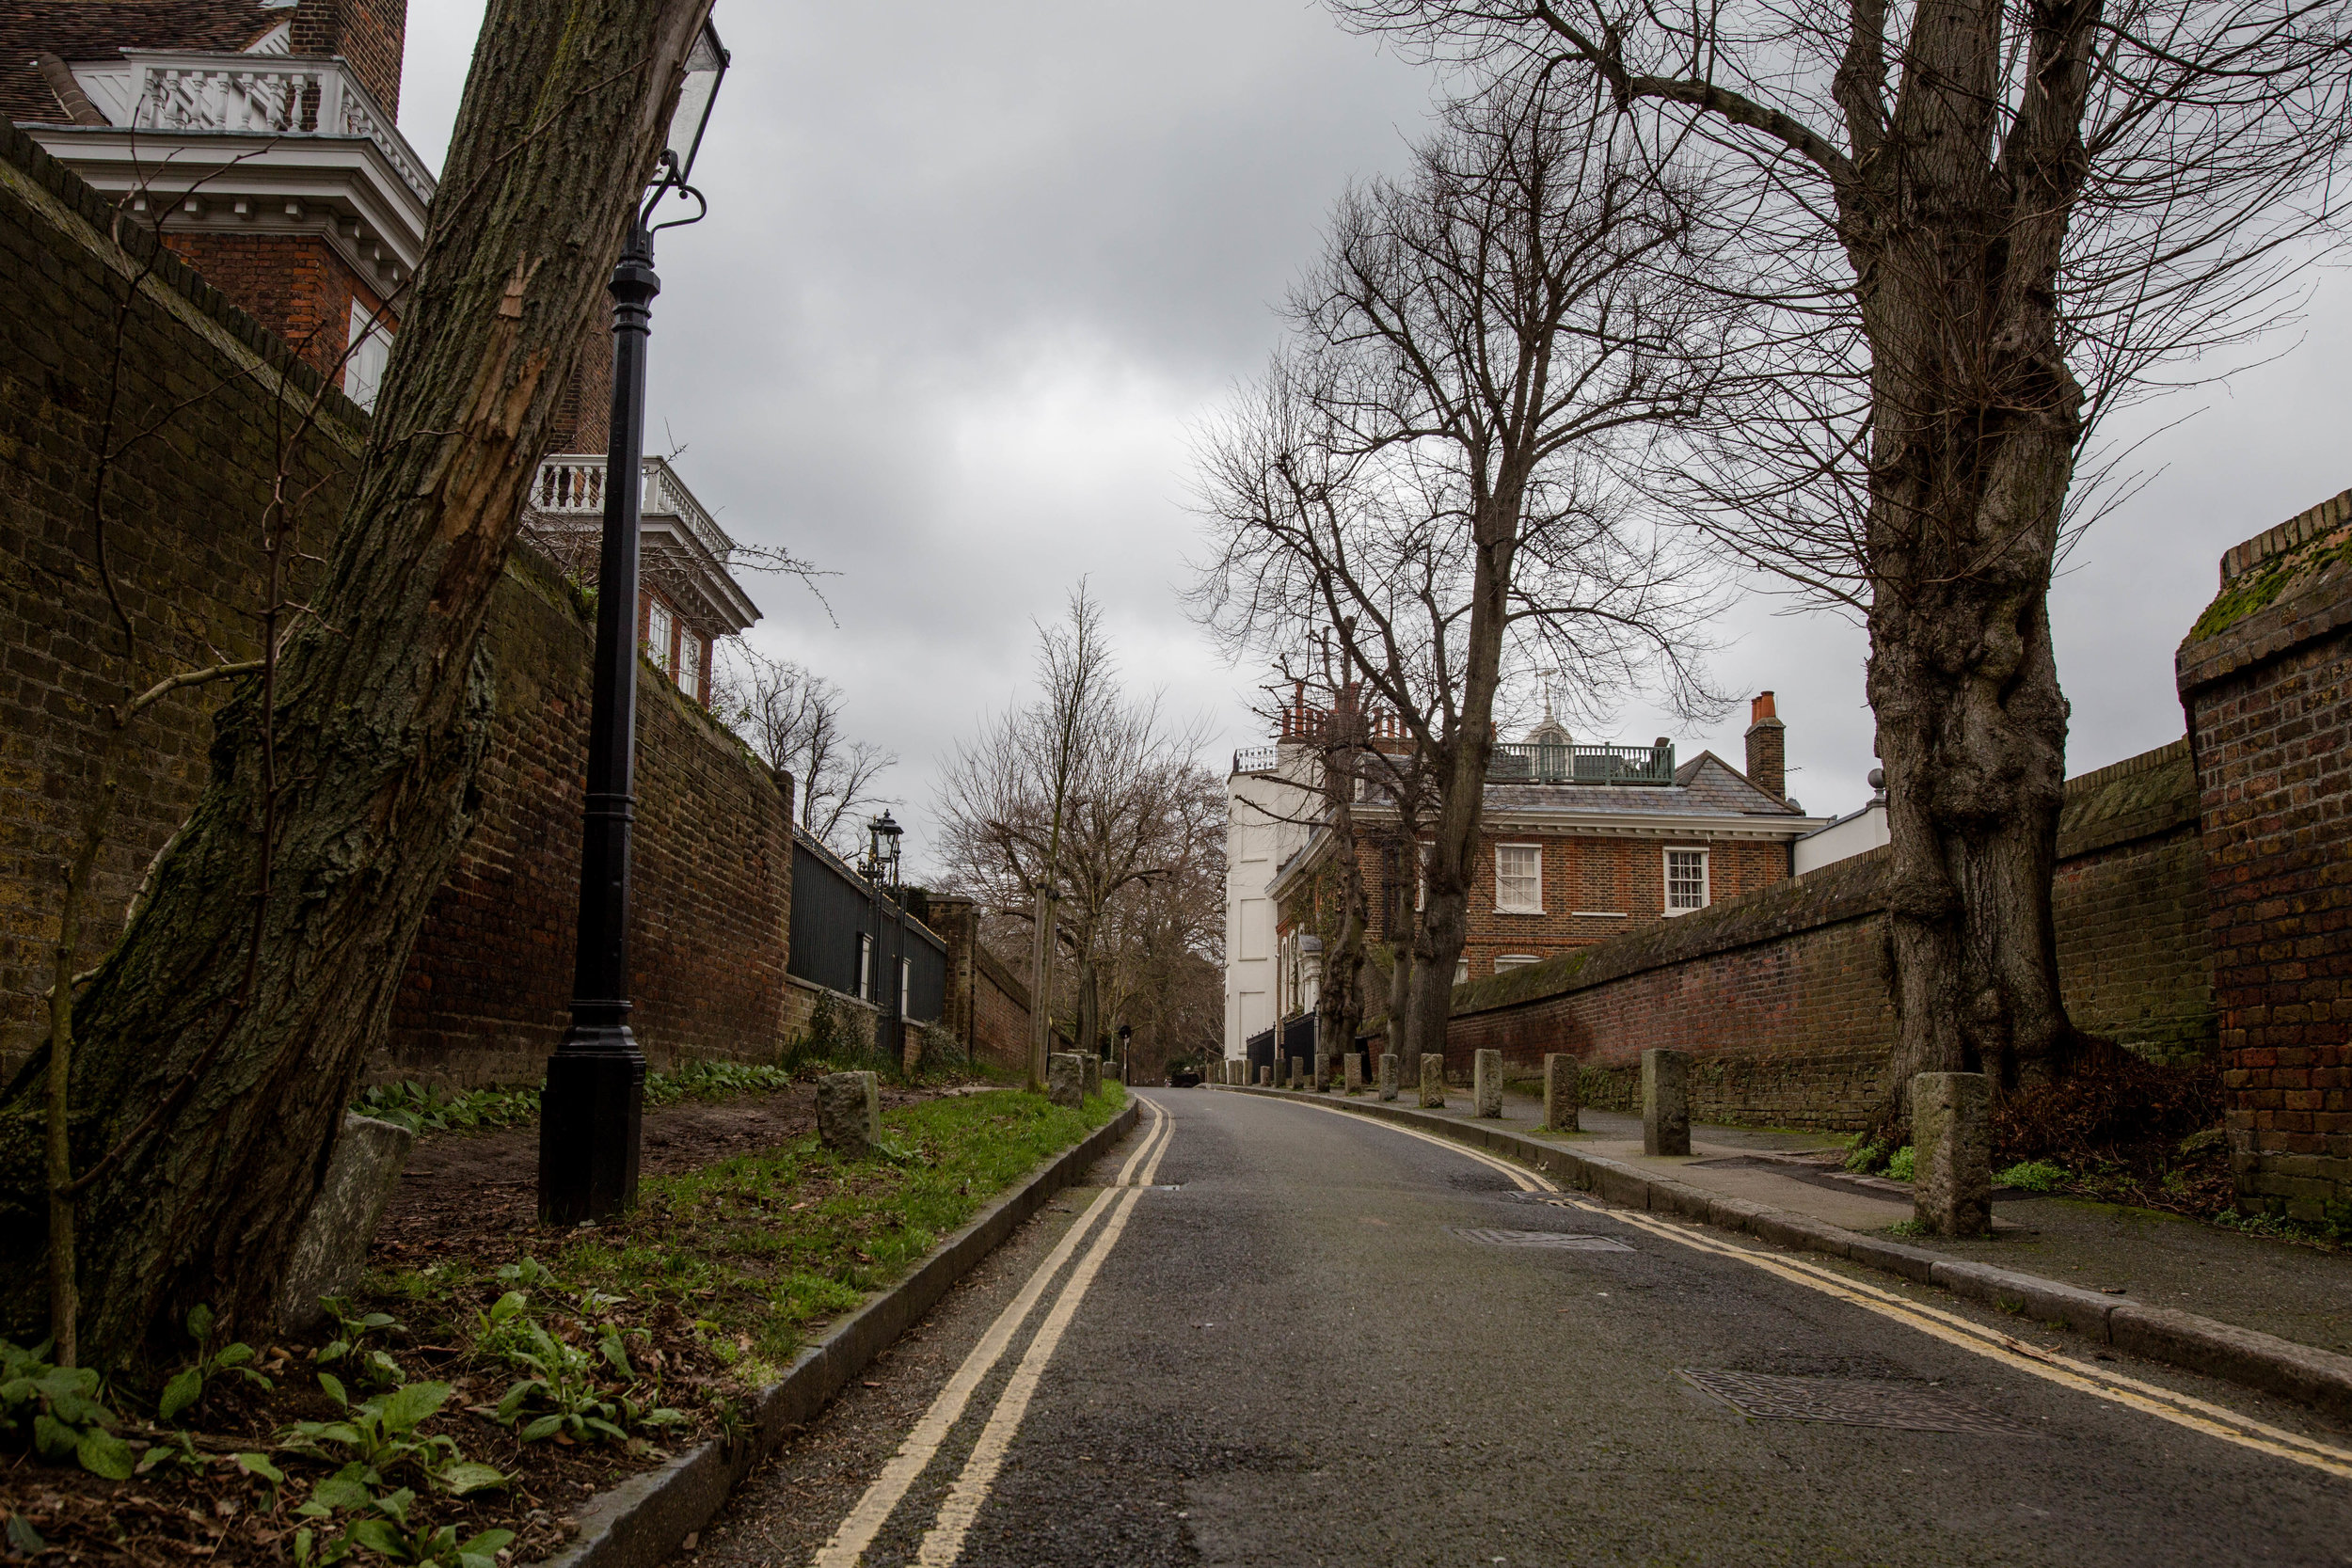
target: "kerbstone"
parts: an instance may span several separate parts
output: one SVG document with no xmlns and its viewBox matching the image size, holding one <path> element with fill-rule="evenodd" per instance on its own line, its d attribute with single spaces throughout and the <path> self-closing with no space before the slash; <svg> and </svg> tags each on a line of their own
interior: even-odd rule
<svg viewBox="0 0 2352 1568">
<path fill-rule="evenodd" d="M 1544 1058 L 1544 1125 L 1555 1132 L 1573 1132 L 1580 1129 L 1580 1069 L 1578 1057 L 1565 1053 L 1547 1053 Z"/>
<path fill-rule="evenodd" d="M 1421 1059 L 1420 1103 L 1424 1108 L 1442 1108 L 1445 1103 L 1445 1087 L 1442 1058 L 1434 1053 L 1424 1053 Z"/>
<path fill-rule="evenodd" d="M 1083 1056 L 1073 1053 L 1055 1053 L 1049 1056 L 1048 1099 L 1054 1104 L 1073 1108 L 1078 1107 L 1083 1101 L 1086 1073 Z"/>
<path fill-rule="evenodd" d="M 1910 1083 L 1915 1157 L 1914 1175 L 1915 1214 L 1921 1226 L 1945 1236 L 1971 1236 L 1984 1233 L 1990 1223 L 1990 1085 L 1982 1073 L 1934 1072 L 1916 1074 Z"/>
<path fill-rule="evenodd" d="M 817 1118 L 820 1143 L 824 1148 L 853 1156 L 865 1155 L 880 1141 L 878 1076 L 870 1070 L 829 1073 L 818 1080 L 817 1095 Z"/>
<path fill-rule="evenodd" d="M 1394 1053 L 1387 1053 L 1380 1055 L 1378 1073 L 1378 1098 L 1384 1101 L 1395 1101 L 1399 1096 L 1399 1060 Z"/>
<path fill-rule="evenodd" d="M 1473 1055 L 1473 1098 L 1475 1113 L 1479 1117 L 1500 1119 L 1502 1113 L 1502 1083 L 1503 1064 L 1502 1051 L 1494 1049 L 1478 1049 Z"/>
<path fill-rule="evenodd" d="M 415 1139 L 411 1131 L 389 1122 L 345 1113 L 323 1183 L 303 1220 L 288 1259 L 279 1300 L 282 1326 L 297 1331 L 309 1328 L 324 1316 L 320 1298 L 345 1294 L 359 1283 L 372 1233 L 398 1180 Z"/>
<path fill-rule="evenodd" d="M 1642 1052 L 1641 1071 L 1645 1155 L 1687 1156 L 1690 1152 L 1688 1078 L 1692 1054 L 1678 1050 L 1657 1048 Z"/>
</svg>

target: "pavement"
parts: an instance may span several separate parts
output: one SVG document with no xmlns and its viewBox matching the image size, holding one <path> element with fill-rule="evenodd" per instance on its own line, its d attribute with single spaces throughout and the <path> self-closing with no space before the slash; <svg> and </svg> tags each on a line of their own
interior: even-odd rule
<svg viewBox="0 0 2352 1568">
<path fill-rule="evenodd" d="M 1751 1563 L 2197 1564 L 2352 1562 L 2352 1440 L 2300 1406 L 2081 1342 L 1842 1261 L 1821 1262 L 1565 1193 L 1479 1151 L 1311 1103 L 1199 1090 L 1144 1090 L 1144 1125 L 958 1287 L 850 1390 L 756 1471 L 681 1563 L 879 1565 Z M 1802 1134 L 1708 1135 L 1679 1179 L 1752 1180 L 1770 1167 L 1707 1163 L 1802 1147 Z M 1828 1203 L 1880 1202 L 1783 1176 Z"/>
<path fill-rule="evenodd" d="M 2067 1283 L 2121 1294 L 2343 1354 L 2352 1354 L 2352 1255 L 2222 1228 L 2154 1211 L 2004 1189 L 1994 1194 L 1993 1236 L 1973 1240 L 1905 1235 L 1907 1243 Z M 1793 1156 L 1844 1152 L 1838 1140 L 1818 1132 L 1693 1124 L 1690 1157 L 1644 1156 L 1639 1117 L 1588 1108 L 1581 1112 L 1579 1135 L 1550 1138 L 1534 1131 L 1541 1120 L 1540 1098 L 1512 1091 L 1504 1096 L 1502 1123 L 1511 1131 L 1735 1196 L 1809 1215 L 1846 1229 L 1883 1235 L 1913 1215 L 1909 1184 L 1856 1175 Z M 1456 1089 L 1438 1116 L 1466 1122 L 1476 1120 L 1468 1093 Z M 1408 1095 L 1396 1103 L 1418 1107 Z"/>
</svg>

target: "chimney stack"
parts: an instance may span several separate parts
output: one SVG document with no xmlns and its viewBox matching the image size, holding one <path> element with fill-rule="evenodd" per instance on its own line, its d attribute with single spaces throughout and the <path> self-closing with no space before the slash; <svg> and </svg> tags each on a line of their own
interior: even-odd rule
<svg viewBox="0 0 2352 1568">
<path fill-rule="evenodd" d="M 1772 691 L 1763 690 L 1752 702 L 1752 722 L 1746 733 L 1746 771 L 1749 781 L 1776 799 L 1786 800 L 1785 724 L 1776 717 Z"/>
<path fill-rule="evenodd" d="M 407 0 L 297 0 L 290 29 L 290 52 L 298 55 L 342 56 L 387 118 L 398 119 Z"/>
</svg>

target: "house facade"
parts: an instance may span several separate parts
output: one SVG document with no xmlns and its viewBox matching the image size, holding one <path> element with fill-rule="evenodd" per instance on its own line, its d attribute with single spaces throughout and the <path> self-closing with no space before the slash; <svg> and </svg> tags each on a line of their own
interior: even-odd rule
<svg viewBox="0 0 2352 1568">
<path fill-rule="evenodd" d="M 1549 716 L 1521 741 L 1500 745 L 1490 765 L 1457 984 L 1516 969 L 1790 879 L 1794 843 L 1825 825 L 1785 795 L 1785 728 L 1769 691 L 1754 699 L 1743 771 L 1707 752 L 1678 763 L 1669 738 L 1636 747 L 1579 744 Z M 1228 1055 L 1242 1055 L 1249 1036 L 1314 1007 L 1322 946 L 1338 928 L 1336 859 L 1344 849 L 1336 834 L 1303 808 L 1316 753 L 1295 741 L 1288 811 L 1267 846 L 1287 847 L 1259 881 L 1235 856 L 1232 922 L 1247 940 L 1246 905 L 1261 899 L 1273 925 L 1262 982 L 1264 1001 L 1234 1009 L 1228 1030 Z M 1372 942 L 1406 941 L 1423 895 L 1416 874 L 1419 855 L 1403 839 L 1399 812 L 1379 789 L 1359 784 L 1354 809 L 1357 866 L 1364 880 Z M 1366 1012 L 1381 1012 L 1386 998 L 1374 996 Z M 1295 728 L 1311 731 L 1315 718 L 1304 714 Z M 1237 964 L 1229 959 L 1229 988 L 1235 988 Z M 1243 808 L 1236 768 L 1235 811 Z"/>
</svg>

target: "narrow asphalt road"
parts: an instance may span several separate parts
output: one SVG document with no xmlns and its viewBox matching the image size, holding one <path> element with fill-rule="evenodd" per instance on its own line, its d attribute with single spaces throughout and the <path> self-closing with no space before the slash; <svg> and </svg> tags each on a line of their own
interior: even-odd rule
<svg viewBox="0 0 2352 1568">
<path fill-rule="evenodd" d="M 932 1565 L 1755 1563 L 2352 1564 L 2352 1440 L 2291 1405 L 2147 1364 L 1862 1271 L 1599 1205 L 1460 1148 L 1320 1107 L 1203 1090 L 1149 1090 L 1137 1132 L 968 1279 L 847 1396 L 762 1468 L 682 1562 L 720 1565 Z M 2001 1348 L 2003 1335 L 2070 1358 L 2054 1364 Z"/>
</svg>

